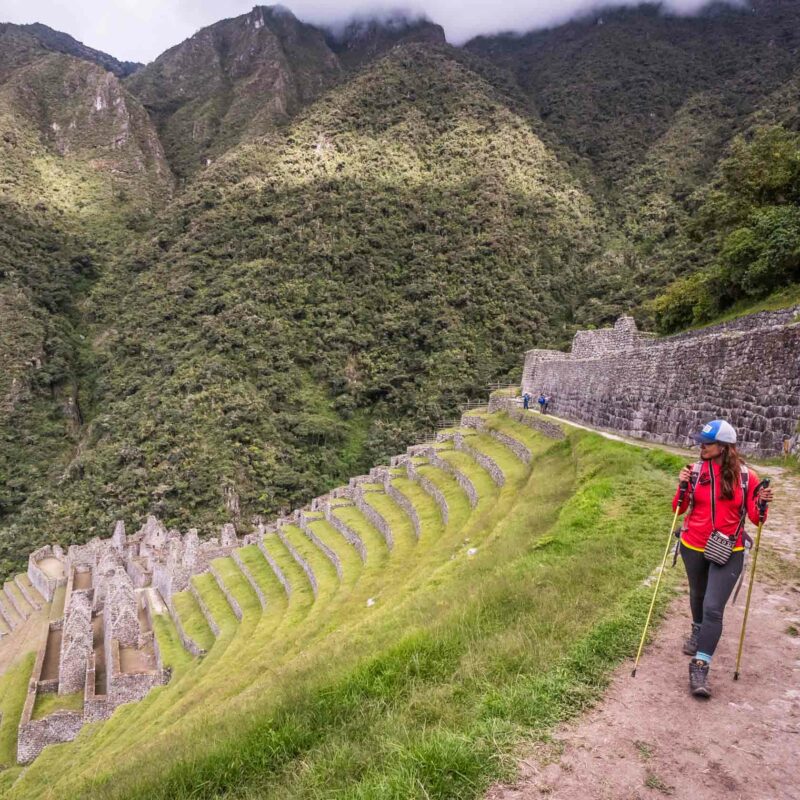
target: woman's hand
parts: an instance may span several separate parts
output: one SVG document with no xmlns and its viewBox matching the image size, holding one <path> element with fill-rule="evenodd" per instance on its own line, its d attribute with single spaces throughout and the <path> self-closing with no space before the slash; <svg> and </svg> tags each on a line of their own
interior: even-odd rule
<svg viewBox="0 0 800 800">
<path fill-rule="evenodd" d="M 769 503 L 773 500 L 773 490 L 771 487 L 767 487 L 761 489 L 757 495 L 756 499 L 760 502 Z"/>
<path fill-rule="evenodd" d="M 689 482 L 691 478 L 691 467 L 686 466 L 680 470 L 679 475 L 679 483 Z"/>
</svg>

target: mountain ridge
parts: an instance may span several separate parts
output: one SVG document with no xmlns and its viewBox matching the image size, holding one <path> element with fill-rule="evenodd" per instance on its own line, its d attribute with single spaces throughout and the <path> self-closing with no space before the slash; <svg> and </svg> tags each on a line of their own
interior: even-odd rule
<svg viewBox="0 0 800 800">
<path fill-rule="evenodd" d="M 265 6 L 208 27 L 122 81 L 90 62 L 47 50 L 25 31 L 7 29 L 0 39 L 0 144 L 17 173 L 0 174 L 7 214 L 0 229 L 0 300 L 10 319 L 0 353 L 12 366 L 0 394 L 15 401 L 0 419 L 4 458 L 0 463 L 0 559 L 10 569 L 21 541 L 27 547 L 56 525 L 75 542 L 103 532 L 114 516 L 159 513 L 171 525 L 197 519 L 210 530 L 238 506 L 243 518 L 292 506 L 399 449 L 495 382 L 515 379 L 521 352 L 535 345 L 564 346 L 577 328 L 605 325 L 623 311 L 665 331 L 703 320 L 771 286 L 742 267 L 743 236 L 779 287 L 797 275 L 792 257 L 763 244 L 775 224 L 794 242 L 793 131 L 798 131 L 798 82 L 796 9 L 782 0 L 761 0 L 758 15 L 724 11 L 701 18 L 699 32 L 684 36 L 694 21 L 660 16 L 649 9 L 604 15 L 604 25 L 577 23 L 523 37 L 451 47 L 433 22 L 409 20 L 384 27 L 363 21 L 332 35 Z M 80 92 L 67 92 L 61 74 L 76 74 Z M 725 175 L 747 175 L 747 197 Z M 52 176 L 43 189 L 28 175 Z M 755 174 L 767 175 L 771 187 L 758 187 Z"/>
</svg>

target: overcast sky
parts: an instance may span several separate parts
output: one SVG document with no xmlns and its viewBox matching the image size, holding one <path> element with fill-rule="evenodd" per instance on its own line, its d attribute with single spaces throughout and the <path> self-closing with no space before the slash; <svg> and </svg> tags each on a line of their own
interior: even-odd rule
<svg viewBox="0 0 800 800">
<path fill-rule="evenodd" d="M 70 34 L 87 45 L 106 52 L 122 60 L 149 61 L 169 47 L 190 36 L 202 27 L 224 18 L 247 13 L 255 4 L 253 0 L 0 0 L 0 21 L 23 23 L 40 22 Z M 478 34 L 514 30 L 521 32 L 562 22 L 571 16 L 604 5 L 637 5 L 638 0 L 502 0 L 374 0 L 286 0 L 281 4 L 291 9 L 302 20 L 319 24 L 335 24 L 353 16 L 404 9 L 415 15 L 422 14 L 443 26 L 450 43 L 459 44 Z M 708 0 L 664 0 L 664 6 L 677 13 L 691 13 L 708 4 Z M 730 0 L 743 5 L 747 0 Z"/>
</svg>

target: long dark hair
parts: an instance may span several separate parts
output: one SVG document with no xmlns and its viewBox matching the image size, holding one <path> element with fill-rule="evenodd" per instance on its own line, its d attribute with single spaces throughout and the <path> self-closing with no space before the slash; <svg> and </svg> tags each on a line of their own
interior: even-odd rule
<svg viewBox="0 0 800 800">
<path fill-rule="evenodd" d="M 721 468 L 721 476 L 722 480 L 721 491 L 721 497 L 725 499 L 734 499 L 735 486 L 739 483 L 740 477 L 740 472 L 743 462 L 739 454 L 735 445 L 729 444 L 722 445 Z"/>
</svg>

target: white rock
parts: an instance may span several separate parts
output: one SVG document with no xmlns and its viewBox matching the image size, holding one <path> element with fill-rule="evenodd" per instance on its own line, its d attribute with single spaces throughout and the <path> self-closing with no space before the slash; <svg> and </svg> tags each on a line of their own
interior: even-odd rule
<svg viewBox="0 0 800 800">
<path fill-rule="evenodd" d="M 368 598 L 366 602 L 367 607 L 371 607 L 375 605 L 375 601 L 376 602 L 374 598 Z"/>
<path fill-rule="evenodd" d="M 468 549 L 467 554 L 470 557 L 475 556 L 477 552 L 477 548 L 473 547 Z"/>
</svg>

